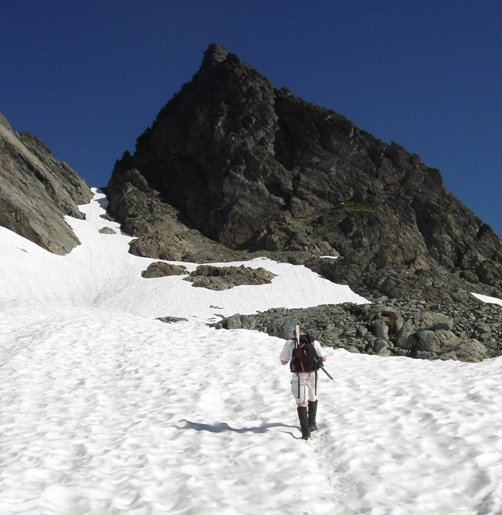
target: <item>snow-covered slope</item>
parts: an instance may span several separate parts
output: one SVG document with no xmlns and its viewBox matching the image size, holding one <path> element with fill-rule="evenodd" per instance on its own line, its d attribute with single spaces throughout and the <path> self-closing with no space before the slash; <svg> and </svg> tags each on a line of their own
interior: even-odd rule
<svg viewBox="0 0 502 515">
<path fill-rule="evenodd" d="M 289 392 L 289 371 L 277 361 L 283 342 L 260 333 L 245 331 L 216 331 L 205 324 L 220 314 L 247 313 L 279 306 L 296 307 L 347 301 L 365 302 L 346 287 L 335 285 L 304 268 L 261 259 L 245 264 L 267 268 L 278 275 L 270 285 L 237 287 L 220 293 L 193 287 L 181 277 L 142 279 L 140 273 L 152 261 L 127 254 L 129 238 L 120 234 L 117 225 L 100 217 L 104 198 L 99 192 L 92 203 L 82 207 L 87 221 L 68 220 L 82 243 L 67 256 L 55 256 L 0 227 L 0 513 L 57 514 L 299 514 L 454 514 L 502 514 L 502 413 L 501 358 L 475 364 L 361 356 L 329 348 L 327 366 L 336 381 L 321 377 L 318 428 L 309 442 L 301 441 L 295 407 Z M 161 316 L 185 317 L 190 321 L 165 325 L 154 318 Z M 104 226 L 115 229 L 116 234 L 102 234 L 97 231 Z"/>
<path fill-rule="evenodd" d="M 7 263 L 0 272 L 2 287 L 0 294 L 0 303 L 12 304 L 13 298 L 20 305 L 32 304 L 86 306 L 139 315 L 151 318 L 168 315 L 199 320 L 213 319 L 219 315 L 246 314 L 275 307 L 306 307 L 329 303 L 351 302 L 362 303 L 367 301 L 353 292 L 346 286 L 336 285 L 326 280 L 304 267 L 277 263 L 265 258 L 246 262 L 246 266 L 266 268 L 277 275 L 272 284 L 259 286 L 241 286 L 220 292 L 194 287 L 180 275 L 156 279 L 143 279 L 140 274 L 154 260 L 136 257 L 127 252 L 131 238 L 120 234 L 119 225 L 103 218 L 105 198 L 103 193 L 96 193 L 93 202 L 80 208 L 86 215 L 86 220 L 66 218 L 83 244 L 66 256 L 57 256 L 46 251 L 0 226 L 0 236 L 2 243 L 0 250 L 2 263 Z M 105 227 L 114 230 L 116 234 L 102 234 L 98 230 Z M 182 263 L 190 271 L 196 268 L 197 264 Z M 226 266 L 237 265 L 242 263 L 225 263 Z"/>
</svg>

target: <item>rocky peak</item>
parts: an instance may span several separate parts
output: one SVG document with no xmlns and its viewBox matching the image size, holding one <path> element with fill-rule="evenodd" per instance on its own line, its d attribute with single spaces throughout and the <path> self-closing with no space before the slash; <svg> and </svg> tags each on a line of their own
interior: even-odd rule
<svg viewBox="0 0 502 515">
<path fill-rule="evenodd" d="M 396 143 L 385 144 L 335 112 L 304 101 L 285 89 L 278 89 L 257 71 L 220 46 L 213 44 L 206 50 L 200 70 L 161 110 L 150 128 L 138 138 L 134 155 L 126 154 L 116 165 L 107 189 L 111 214 L 135 229 L 138 236 L 152 238 L 151 223 L 140 223 L 142 209 L 134 202 L 125 210 L 124 199 L 132 197 L 135 186 L 130 177 L 141 178 L 152 193 L 147 198 L 175 209 L 177 221 L 230 249 L 274 253 L 278 257 L 304 261 L 315 270 L 338 282 L 346 281 L 356 290 L 364 294 L 374 292 L 391 296 L 470 301 L 469 291 L 482 291 L 487 294 L 502 295 L 502 243 L 495 233 L 444 188 L 440 172 L 423 164 L 418 156 L 407 151 Z M 156 245 L 142 247 L 145 254 L 155 258 Z M 328 261 L 318 258 L 326 254 L 342 258 Z M 154 225 L 163 225 L 159 218 Z"/>
<path fill-rule="evenodd" d="M 11 127 L 8 121 L 4 115 L 0 112 L 0 125 L 1 125 L 6 128 L 10 130 L 11 130 Z"/>
</svg>

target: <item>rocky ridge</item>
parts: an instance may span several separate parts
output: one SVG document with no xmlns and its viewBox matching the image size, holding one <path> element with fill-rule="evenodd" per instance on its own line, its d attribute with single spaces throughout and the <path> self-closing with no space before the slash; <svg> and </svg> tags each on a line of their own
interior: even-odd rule
<svg viewBox="0 0 502 515">
<path fill-rule="evenodd" d="M 26 132 L 17 133 L 13 131 L 3 114 L 0 118 L 0 224 L 46 249 L 57 254 L 66 254 L 80 242 L 64 219 L 64 215 L 80 218 L 84 218 L 77 206 L 89 202 L 92 197 L 92 193 L 83 180 L 66 164 L 55 159 L 40 139 Z"/>
</svg>

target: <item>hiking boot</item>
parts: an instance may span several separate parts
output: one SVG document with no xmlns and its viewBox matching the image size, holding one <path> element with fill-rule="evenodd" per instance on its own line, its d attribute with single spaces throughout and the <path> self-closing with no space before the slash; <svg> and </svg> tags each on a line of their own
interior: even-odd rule
<svg viewBox="0 0 502 515">
<path fill-rule="evenodd" d="M 308 418 L 307 407 L 302 407 L 298 406 L 297 408 L 301 429 L 302 435 L 302 439 L 306 440 L 310 439 L 310 431 L 308 422 Z"/>
<path fill-rule="evenodd" d="M 308 426 L 310 431 L 314 431 L 318 429 L 316 423 L 316 415 L 318 402 L 317 400 L 315 401 L 309 401 L 308 406 Z"/>
</svg>

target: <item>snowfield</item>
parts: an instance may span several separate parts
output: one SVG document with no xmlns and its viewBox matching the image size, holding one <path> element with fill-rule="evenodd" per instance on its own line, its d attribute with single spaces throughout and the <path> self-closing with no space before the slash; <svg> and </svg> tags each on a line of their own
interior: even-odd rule
<svg viewBox="0 0 502 515">
<path fill-rule="evenodd" d="M 327 348 L 327 368 L 334 378 L 334 383 L 321 373 L 318 430 L 308 442 L 301 440 L 295 405 L 289 391 L 290 372 L 277 360 L 284 341 L 257 332 L 213 330 L 206 324 L 224 315 L 262 311 L 272 307 L 305 307 L 327 303 L 366 302 L 347 287 L 336 285 L 304 268 L 256 258 L 245 266 L 263 267 L 277 274 L 271 285 L 241 286 L 220 293 L 194 287 L 180 276 L 145 280 L 140 274 L 153 260 L 128 255 L 129 237 L 120 234 L 118 225 L 102 218 L 105 196 L 97 191 L 93 202 L 81 208 L 87 220 L 67 219 L 82 243 L 66 256 L 54 256 L 6 229 L 0 227 L 0 514 L 191 514 L 343 515 L 348 514 L 502 514 L 502 358 L 487 360 L 478 364 L 364 356 Z M 187 322 L 164 324 L 155 318 L 165 316 L 185 317 Z M 114 228 L 116 234 L 99 234 L 102 227 Z"/>
</svg>

